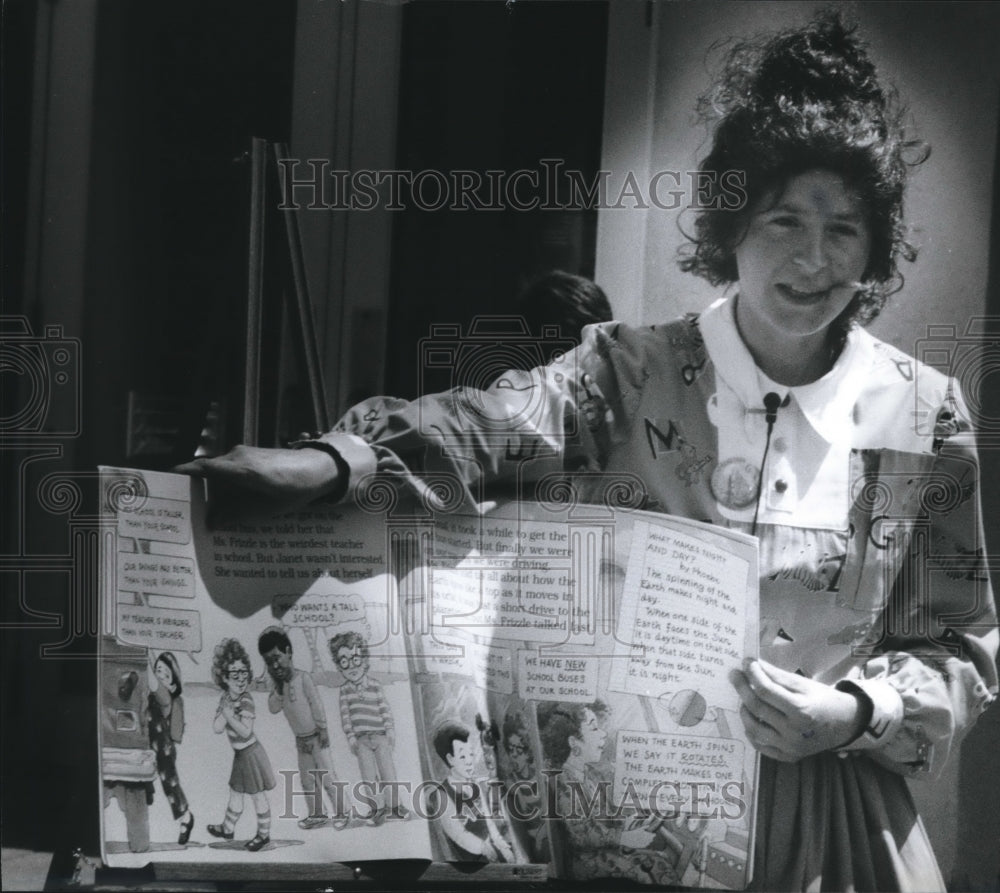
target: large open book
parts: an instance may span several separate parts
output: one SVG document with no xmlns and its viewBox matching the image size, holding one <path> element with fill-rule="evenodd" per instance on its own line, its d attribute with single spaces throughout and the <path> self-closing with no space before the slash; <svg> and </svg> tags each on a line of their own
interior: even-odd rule
<svg viewBox="0 0 1000 893">
<path fill-rule="evenodd" d="M 578 879 L 606 877 L 710 888 L 740 888 L 750 879 L 757 759 L 743 733 L 729 671 L 757 652 L 757 540 L 735 532 L 665 515 L 588 505 L 513 503 L 479 516 L 335 506 L 208 529 L 202 482 L 178 475 L 104 468 L 102 484 L 103 657 L 99 663 L 103 858 L 113 868 L 168 863 L 231 866 L 234 876 L 284 864 L 319 865 L 370 858 L 537 865 L 557 876 Z"/>
</svg>

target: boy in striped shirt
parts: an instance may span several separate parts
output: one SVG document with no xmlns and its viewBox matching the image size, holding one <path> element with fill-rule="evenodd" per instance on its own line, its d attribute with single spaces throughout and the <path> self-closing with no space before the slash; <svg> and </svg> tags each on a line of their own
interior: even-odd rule
<svg viewBox="0 0 1000 893">
<path fill-rule="evenodd" d="M 368 675 L 369 659 L 367 643 L 359 633 L 352 631 L 339 634 L 329 640 L 331 657 L 343 676 L 339 702 L 342 725 L 352 751 L 357 757 L 363 782 L 372 783 L 374 793 L 378 789 L 378 783 L 398 780 L 393 759 L 394 737 L 393 718 L 382 686 Z M 390 810 L 385 803 L 385 787 L 375 796 L 381 806 L 365 820 L 374 825 L 380 825 L 389 817 L 405 819 L 408 812 L 397 802 Z"/>
</svg>

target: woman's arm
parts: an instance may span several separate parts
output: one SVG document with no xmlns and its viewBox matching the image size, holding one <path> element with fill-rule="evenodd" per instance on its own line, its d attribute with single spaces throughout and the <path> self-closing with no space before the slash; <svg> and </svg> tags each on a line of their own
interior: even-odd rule
<svg viewBox="0 0 1000 893">
<path fill-rule="evenodd" d="M 387 397 L 375 397 L 350 409 L 330 432 L 295 445 L 293 449 L 268 449 L 239 446 L 220 457 L 195 460 L 176 469 L 209 480 L 209 500 L 213 513 L 231 516 L 244 512 L 289 510 L 319 498 L 362 500 L 367 476 L 378 471 L 433 508 L 439 500 L 432 485 L 435 480 L 448 482 L 465 508 L 474 509 L 486 501 L 486 487 L 495 482 L 534 481 L 554 471 L 602 468 L 612 441 L 628 436 L 630 415 L 648 376 L 645 333 L 614 323 L 586 327 L 581 346 L 550 364 L 527 372 L 515 371 L 504 374 L 486 390 L 457 389 L 408 401 Z"/>
<path fill-rule="evenodd" d="M 998 683 L 996 661 L 998 638 L 996 611 L 985 550 L 979 484 L 979 462 L 968 414 L 956 382 L 950 380 L 933 420 L 935 459 L 929 472 L 915 478 L 917 502 L 909 549 L 896 578 L 870 658 L 839 686 L 864 693 L 872 705 L 872 716 L 861 736 L 846 749 L 863 751 L 890 769 L 906 774 L 936 773 L 979 716 L 996 698 Z"/>
<path fill-rule="evenodd" d="M 767 756 L 780 761 L 793 762 L 815 754 L 844 746 L 855 740 L 863 731 L 871 713 L 862 694 L 844 691 L 836 687 L 782 669 L 762 660 L 755 660 L 747 663 L 743 671 L 732 673 L 732 681 L 742 702 L 740 714 L 747 736 L 756 749 Z"/>
<path fill-rule="evenodd" d="M 979 489 L 979 465 L 973 438 L 957 390 L 953 399 L 937 416 L 948 421 L 932 470 L 918 488 L 923 515 L 916 523 L 909 549 L 884 613 L 880 637 L 870 658 L 840 686 L 862 692 L 873 705 L 871 720 L 859 738 L 846 749 L 864 751 L 885 766 L 902 773 L 938 772 L 951 751 L 996 697 L 998 688 L 996 657 L 1000 639 L 985 549 Z"/>
</svg>

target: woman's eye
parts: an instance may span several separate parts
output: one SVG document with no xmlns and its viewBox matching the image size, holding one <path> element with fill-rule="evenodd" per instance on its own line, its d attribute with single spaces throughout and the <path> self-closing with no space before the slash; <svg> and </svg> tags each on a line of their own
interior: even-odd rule
<svg viewBox="0 0 1000 893">
<path fill-rule="evenodd" d="M 831 228 L 831 231 L 836 235 L 847 238 L 858 238 L 859 232 L 857 228 L 851 225 L 837 225 Z"/>
<path fill-rule="evenodd" d="M 771 223 L 773 225 L 783 229 L 789 229 L 794 228 L 798 225 L 798 221 L 795 217 L 784 215 L 778 217 L 772 218 Z"/>
</svg>

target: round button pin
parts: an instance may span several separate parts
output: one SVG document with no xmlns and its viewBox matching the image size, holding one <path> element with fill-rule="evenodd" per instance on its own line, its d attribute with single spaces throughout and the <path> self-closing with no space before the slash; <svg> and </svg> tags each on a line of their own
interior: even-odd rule
<svg viewBox="0 0 1000 893">
<path fill-rule="evenodd" d="M 760 472 L 755 466 L 741 458 L 732 458 L 723 462 L 714 469 L 710 479 L 710 488 L 717 501 L 722 505 L 731 509 L 742 509 L 752 505 L 756 497 Z"/>
</svg>

